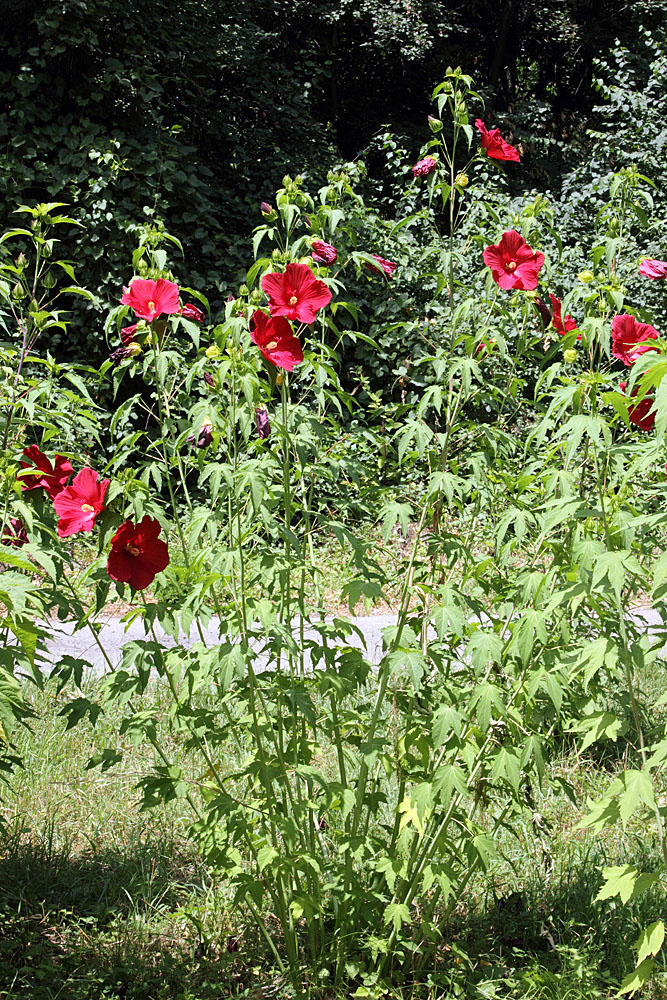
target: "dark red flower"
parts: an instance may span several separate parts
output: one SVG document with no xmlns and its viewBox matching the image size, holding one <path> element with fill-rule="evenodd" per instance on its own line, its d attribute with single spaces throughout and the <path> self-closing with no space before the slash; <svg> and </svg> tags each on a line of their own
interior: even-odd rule
<svg viewBox="0 0 667 1000">
<path fill-rule="evenodd" d="M 194 304 L 188 303 L 181 308 L 180 313 L 184 318 L 191 319 L 197 322 L 202 322 L 204 319 L 204 312 Z"/>
<path fill-rule="evenodd" d="M 123 346 L 127 346 L 134 339 L 138 325 L 139 324 L 134 324 L 129 326 L 121 329 L 120 334 L 121 342 Z"/>
<path fill-rule="evenodd" d="M 252 342 L 258 347 L 265 358 L 275 366 L 290 371 L 303 361 L 303 352 L 300 342 L 293 334 L 292 328 L 283 316 L 270 317 L 261 310 L 255 310 L 250 323 L 250 334 Z"/>
<path fill-rule="evenodd" d="M 433 156 L 428 156 L 417 162 L 411 169 L 412 173 L 414 177 L 422 177 L 427 176 L 435 170 L 437 166 L 437 161 Z"/>
<path fill-rule="evenodd" d="M 0 538 L 0 542 L 6 546 L 13 547 L 21 547 L 29 541 L 25 526 L 21 518 L 11 518 L 5 525 L 2 534 Z"/>
<path fill-rule="evenodd" d="M 667 278 L 667 262 L 660 261 L 655 259 L 643 259 L 640 264 L 639 269 L 639 273 L 644 276 L 654 279 L 663 279 Z"/>
<path fill-rule="evenodd" d="M 374 273 L 382 273 L 389 279 L 397 268 L 397 264 L 375 254 L 370 254 L 371 257 L 378 262 L 379 267 L 377 267 L 368 263 L 365 265 L 367 269 Z"/>
<path fill-rule="evenodd" d="M 552 315 L 551 311 L 544 301 L 537 295 L 534 300 L 534 301 L 539 313 L 544 327 L 548 327 L 551 323 Z"/>
<path fill-rule="evenodd" d="M 474 124 L 480 133 L 482 149 L 485 149 L 489 157 L 501 161 L 509 161 L 520 162 L 520 157 L 517 150 L 503 139 L 498 128 L 488 130 L 481 119 L 477 119 Z"/>
<path fill-rule="evenodd" d="M 145 515 L 136 526 L 130 519 L 124 522 L 113 537 L 107 563 L 108 576 L 117 581 L 127 583 L 136 590 L 142 590 L 151 584 L 158 573 L 164 570 L 169 563 L 168 547 L 164 541 L 158 538 L 161 528 L 157 520 Z"/>
<path fill-rule="evenodd" d="M 256 426 L 258 435 L 261 440 L 265 440 L 269 438 L 271 431 L 268 412 L 265 408 L 256 408 L 255 415 Z"/>
<path fill-rule="evenodd" d="M 637 322 L 633 315 L 627 314 L 619 314 L 613 318 L 611 326 L 612 355 L 628 366 L 632 366 L 640 355 L 647 352 L 656 350 L 656 348 L 641 342 L 657 339 L 660 334 L 651 325 Z"/>
<path fill-rule="evenodd" d="M 263 276 L 261 284 L 269 299 L 271 317 L 285 317 L 289 320 L 308 324 L 313 323 L 319 310 L 330 303 L 332 295 L 325 283 L 315 278 L 310 268 L 306 264 L 288 263 L 285 272 L 272 272 Z"/>
<path fill-rule="evenodd" d="M 653 391 L 644 397 L 637 405 L 628 409 L 628 419 L 642 430 L 649 431 L 653 429 L 655 422 L 655 413 L 650 413 L 651 408 L 654 400 Z M 619 384 L 620 391 L 625 395 L 625 391 L 628 385 L 628 381 L 624 381 Z M 638 394 L 636 386 L 631 393 L 632 398 Z"/>
<path fill-rule="evenodd" d="M 23 490 L 30 490 L 43 487 L 48 496 L 53 499 L 63 490 L 70 475 L 74 469 L 69 460 L 56 454 L 53 465 L 49 458 L 41 452 L 37 445 L 33 445 L 23 450 L 23 455 L 31 461 L 21 463 L 23 468 L 36 468 L 40 472 L 21 477 L 20 481 Z"/>
<path fill-rule="evenodd" d="M 203 372 L 203 379 L 207 386 L 211 387 L 211 388 L 215 386 L 215 382 L 214 378 L 212 374 L 208 372 Z"/>
<path fill-rule="evenodd" d="M 130 288 L 125 290 L 120 304 L 129 305 L 137 316 L 150 322 L 162 314 L 174 314 L 180 311 L 178 284 L 161 278 L 156 281 L 136 277 L 131 283 Z"/>
<path fill-rule="evenodd" d="M 328 266 L 336 262 L 338 254 L 335 247 L 321 240 L 316 239 L 312 241 L 311 250 L 311 254 L 313 261 L 321 265 Z"/>
<path fill-rule="evenodd" d="M 196 439 L 196 444 L 198 448 L 208 447 L 212 440 L 212 425 L 210 421 L 206 421 L 202 424 Z M 191 444 L 195 444 L 195 432 L 192 432 L 186 439 L 186 443 Z"/>
<path fill-rule="evenodd" d="M 98 473 L 89 467 L 85 467 L 77 475 L 70 486 L 65 487 L 54 499 L 54 507 L 58 516 L 57 533 L 61 538 L 80 532 L 92 531 L 96 519 L 105 506 L 104 500 L 110 480 L 106 479 L 98 482 Z"/>
<path fill-rule="evenodd" d="M 498 245 L 491 245 L 484 250 L 483 259 L 492 272 L 493 278 L 501 289 L 510 289 L 533 290 L 538 286 L 539 272 L 544 262 L 544 253 L 534 252 L 519 233 L 514 230 L 504 232 Z"/>
<path fill-rule="evenodd" d="M 122 346 L 114 350 L 109 356 L 109 360 L 111 361 L 116 365 L 120 364 L 122 361 L 127 360 L 141 353 L 142 348 L 136 341 L 129 341 L 126 346 Z"/>
<path fill-rule="evenodd" d="M 552 313 L 551 320 L 555 331 L 563 336 L 576 329 L 576 322 L 570 314 L 566 314 L 563 320 L 561 313 L 561 299 L 550 293 L 550 298 L 552 306 Z M 582 335 L 578 334 L 576 340 L 582 340 Z"/>
</svg>

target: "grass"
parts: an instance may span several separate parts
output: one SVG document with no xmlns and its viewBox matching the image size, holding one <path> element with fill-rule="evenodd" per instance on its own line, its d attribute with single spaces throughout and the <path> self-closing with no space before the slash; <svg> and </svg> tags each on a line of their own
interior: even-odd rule
<svg viewBox="0 0 667 1000">
<path fill-rule="evenodd" d="M 187 836 L 188 818 L 181 799 L 147 812 L 138 811 L 137 781 L 153 761 L 151 748 L 118 736 L 118 722 L 113 713 L 101 716 L 94 730 L 86 723 L 67 731 L 60 713 L 64 698 L 49 684 L 34 697 L 37 719 L 18 738 L 24 765 L 2 794 L 3 829 L 0 841 L 0 1000 L 84 1000 L 102 998 L 133 1000 L 217 1000 L 228 997 L 263 998 L 291 995 L 272 973 L 259 939 L 248 930 L 215 874 L 205 866 Z M 487 873 L 475 877 L 453 915 L 427 985 L 396 987 L 388 1000 L 442 1000 L 446 997 L 569 1000 L 611 997 L 631 961 L 629 948 L 639 929 L 665 910 L 658 895 L 649 893 L 627 908 L 614 900 L 594 903 L 602 866 L 616 862 L 651 862 L 656 847 L 640 824 L 611 828 L 599 837 L 574 828 L 578 813 L 564 796 L 548 792 L 535 798 L 536 822 L 525 821 L 501 838 L 502 856 Z M 563 756 L 553 767 L 584 796 L 598 794 L 630 748 L 619 743 L 617 753 L 579 757 L 564 745 Z M 85 770 L 90 755 L 115 741 L 124 752 L 122 763 L 112 771 Z M 146 694 L 144 706 L 160 716 L 167 702 L 157 684 Z M 646 1000 L 667 998 L 667 976 L 662 972 L 644 992 Z M 312 1000 L 341 1000 L 351 994 L 317 990 Z M 661 684 L 662 665 L 644 682 L 652 688 Z M 198 764 L 181 754 L 181 765 L 194 777 Z"/>
</svg>

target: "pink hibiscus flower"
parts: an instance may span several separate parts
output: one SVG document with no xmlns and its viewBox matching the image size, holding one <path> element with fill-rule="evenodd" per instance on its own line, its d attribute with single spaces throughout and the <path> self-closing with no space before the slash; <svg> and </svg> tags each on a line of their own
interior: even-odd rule
<svg viewBox="0 0 667 1000">
<path fill-rule="evenodd" d="M 428 156 L 417 162 L 411 169 L 412 173 L 414 177 L 422 177 L 430 175 L 437 167 L 437 160 L 431 156 Z"/>
<path fill-rule="evenodd" d="M 58 516 L 57 532 L 60 538 L 80 532 L 92 531 L 96 518 L 105 507 L 104 500 L 110 480 L 106 479 L 98 483 L 98 473 L 89 467 L 85 467 L 77 475 L 70 486 L 65 487 L 54 499 L 54 507 Z"/>
<path fill-rule="evenodd" d="M 511 289 L 532 290 L 538 286 L 539 272 L 544 262 L 544 253 L 534 252 L 519 233 L 514 230 L 504 232 L 499 243 L 485 248 L 483 255 L 484 262 L 491 269 L 493 278 L 500 288 L 507 290 Z"/>
<path fill-rule="evenodd" d="M 639 269 L 640 274 L 655 280 L 663 279 L 667 278 L 667 262 L 654 259 L 643 259 L 640 264 Z"/>
</svg>

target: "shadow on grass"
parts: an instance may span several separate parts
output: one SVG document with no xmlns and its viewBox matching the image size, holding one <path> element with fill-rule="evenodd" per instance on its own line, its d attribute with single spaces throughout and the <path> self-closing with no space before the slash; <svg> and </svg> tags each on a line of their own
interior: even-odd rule
<svg viewBox="0 0 667 1000">
<path fill-rule="evenodd" d="M 258 941 L 231 924 L 222 896 L 193 856 L 182 856 L 173 843 L 158 840 L 132 843 L 122 854 L 103 848 L 80 856 L 18 835 L 3 842 L 0 863 L 0 1000 L 225 1000 L 232 997 L 288 996 L 283 990 L 258 990 L 262 980 L 252 966 L 263 966 L 263 951 Z M 618 862 L 651 865 L 652 858 L 633 850 L 620 860 L 604 858 L 600 847 L 570 844 L 551 873 L 523 857 L 515 891 L 490 892 L 482 880 L 443 931 L 445 943 L 423 974 L 431 973 L 431 987 L 419 987 L 408 969 L 396 970 L 396 996 L 410 1000 L 442 1000 L 445 996 L 589 1000 L 610 996 L 633 962 L 630 947 L 641 928 L 659 916 L 661 899 L 648 893 L 627 908 L 614 901 L 595 903 L 601 865 Z"/>
<path fill-rule="evenodd" d="M 604 857 L 604 847 L 588 844 L 570 844 L 550 872 L 536 859 L 533 869 L 513 891 L 507 889 L 478 904 L 477 912 L 470 911 L 454 920 L 448 937 L 467 958 L 470 974 L 468 984 L 495 981 L 506 986 L 503 995 L 570 999 L 614 996 L 621 980 L 634 966 L 635 952 L 631 949 L 641 929 L 660 917 L 664 907 L 664 894 L 659 889 L 647 892 L 625 906 L 618 898 L 604 901 L 594 900 L 602 883 L 601 868 L 616 864 L 635 864 L 647 871 L 659 871 L 661 864 L 659 854 L 647 845 L 628 850 L 623 857 Z"/>
<path fill-rule="evenodd" d="M 96 1000 L 107 997 L 128 1000 L 214 1000 L 243 994 L 245 985 L 235 942 L 228 951 L 232 933 L 205 873 L 192 857 L 182 857 L 170 842 L 136 842 L 122 853 L 95 848 L 77 857 L 66 849 L 53 849 L 48 841 L 33 844 L 20 834 L 3 841 L 0 859 L 0 1000 Z"/>
</svg>

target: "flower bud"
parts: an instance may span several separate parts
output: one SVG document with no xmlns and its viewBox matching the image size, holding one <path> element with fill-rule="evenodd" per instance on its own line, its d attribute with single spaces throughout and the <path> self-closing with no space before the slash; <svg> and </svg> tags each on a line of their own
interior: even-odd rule
<svg viewBox="0 0 667 1000">
<path fill-rule="evenodd" d="M 585 283 L 589 283 L 594 280 L 594 274 L 589 270 L 582 270 L 578 275 L 579 280 Z"/>
<path fill-rule="evenodd" d="M 247 285 L 246 284 L 242 284 L 239 289 L 239 295 L 243 296 L 247 296 L 249 294 L 249 290 Z"/>
<path fill-rule="evenodd" d="M 212 344 L 206 349 L 205 353 L 208 358 L 213 359 L 217 358 L 221 356 L 221 350 L 216 344 Z"/>
<path fill-rule="evenodd" d="M 468 175 L 463 172 L 456 175 L 455 184 L 457 187 L 464 188 L 468 185 L 469 181 Z"/>
<path fill-rule="evenodd" d="M 13 287 L 11 292 L 11 296 L 14 301 L 18 301 L 26 297 L 26 293 L 25 289 L 21 283 L 17 282 Z"/>
<path fill-rule="evenodd" d="M 186 439 L 186 443 L 194 445 L 196 443 L 197 448 L 207 447 L 212 442 L 212 423 L 207 420 L 202 423 L 199 433 L 195 439 L 195 434 L 193 431 Z"/>
<path fill-rule="evenodd" d="M 212 388 L 215 386 L 215 381 L 213 375 L 206 371 L 203 374 L 203 378 L 206 385 Z"/>
<path fill-rule="evenodd" d="M 282 180 L 283 186 L 286 188 L 290 187 L 292 183 L 292 179 L 290 175 L 285 175 Z"/>
<path fill-rule="evenodd" d="M 276 375 L 276 381 L 275 383 L 277 387 L 281 387 L 283 383 L 283 376 L 279 371 Z"/>
<path fill-rule="evenodd" d="M 56 283 L 56 279 L 54 275 L 50 269 L 44 275 L 42 281 L 44 288 L 48 289 L 52 289 Z"/>
<path fill-rule="evenodd" d="M 269 438 L 271 431 L 268 412 L 265 408 L 256 408 L 255 415 L 256 426 L 258 435 L 261 440 L 265 440 Z"/>
<path fill-rule="evenodd" d="M 271 216 L 273 213 L 273 209 L 271 205 L 267 202 L 261 202 L 260 207 L 261 213 L 265 216 Z"/>
<path fill-rule="evenodd" d="M 436 134 L 443 130 L 443 125 L 442 121 L 430 115 L 428 117 L 428 123 L 431 130 L 434 134 Z"/>
<path fill-rule="evenodd" d="M 277 260 L 281 259 L 282 257 L 282 252 L 277 248 L 275 248 L 272 252 L 272 259 Z"/>
<path fill-rule="evenodd" d="M 563 356 L 566 363 L 573 363 L 577 360 L 578 356 L 578 351 L 574 348 L 569 348 L 564 351 Z"/>
</svg>

